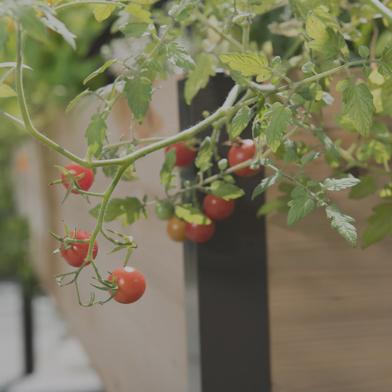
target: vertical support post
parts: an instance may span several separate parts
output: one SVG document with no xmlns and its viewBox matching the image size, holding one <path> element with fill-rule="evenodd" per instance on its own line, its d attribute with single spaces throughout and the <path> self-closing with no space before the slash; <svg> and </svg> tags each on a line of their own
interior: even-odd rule
<svg viewBox="0 0 392 392">
<path fill-rule="evenodd" d="M 24 344 L 23 348 L 24 352 L 24 371 L 25 375 L 33 373 L 34 369 L 34 334 L 32 302 L 32 289 L 30 284 L 25 282 L 21 282 L 22 298 L 22 312 L 23 334 L 23 340 Z"/>
<path fill-rule="evenodd" d="M 187 309 L 188 341 L 190 349 L 190 392 L 233 392 L 244 391 L 271 392 L 270 371 L 269 323 L 268 306 L 268 288 L 265 219 L 256 219 L 256 213 L 261 201 L 253 202 L 250 197 L 253 189 L 260 181 L 262 174 L 254 177 L 237 179 L 239 184 L 246 192 L 246 196 L 236 201 L 236 211 L 229 219 L 217 223 L 217 230 L 214 238 L 205 244 L 197 245 L 185 242 L 185 271 L 187 290 L 187 303 L 191 306 Z M 180 123 L 182 129 L 196 123 L 201 119 L 203 110 L 213 111 L 221 105 L 233 84 L 232 80 L 221 74 L 213 78 L 207 87 L 196 96 L 190 106 L 186 105 L 183 99 L 184 81 L 179 82 L 180 110 Z M 221 147 L 222 156 L 226 155 L 228 147 Z"/>
</svg>

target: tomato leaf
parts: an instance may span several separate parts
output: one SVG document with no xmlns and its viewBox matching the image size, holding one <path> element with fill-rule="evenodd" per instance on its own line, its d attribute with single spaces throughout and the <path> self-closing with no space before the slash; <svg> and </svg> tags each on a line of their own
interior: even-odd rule
<svg viewBox="0 0 392 392">
<path fill-rule="evenodd" d="M 349 197 L 353 199 L 360 199 L 368 196 L 376 192 L 377 190 L 377 185 L 374 177 L 370 176 L 363 176 L 365 177 L 360 177 L 360 182 L 356 185 L 350 190 Z"/>
<path fill-rule="evenodd" d="M 182 205 L 177 205 L 175 208 L 175 213 L 177 217 L 189 223 L 196 224 L 210 224 L 211 220 L 207 217 L 198 209 L 194 207 L 190 204 L 184 204 Z"/>
<path fill-rule="evenodd" d="M 351 188 L 360 183 L 359 179 L 350 175 L 350 176 L 343 178 L 335 179 L 337 178 L 329 178 L 325 179 L 322 185 L 328 190 L 331 191 L 336 191 L 345 190 L 343 189 Z"/>
<path fill-rule="evenodd" d="M 152 83 L 148 78 L 144 77 L 136 77 L 131 79 L 127 79 L 124 90 L 124 92 L 127 98 L 129 106 L 131 109 L 136 120 L 140 123 L 142 122 L 149 107 L 150 102 L 152 97 Z"/>
<path fill-rule="evenodd" d="M 87 129 L 85 133 L 87 139 L 89 156 L 93 155 L 91 156 L 99 157 L 102 150 L 102 148 L 106 135 L 107 126 L 105 121 L 100 113 L 94 114 Z"/>
<path fill-rule="evenodd" d="M 331 205 L 326 208 L 326 214 L 328 219 L 330 220 L 331 226 L 333 228 L 344 238 L 353 246 L 356 246 L 357 240 L 357 232 L 355 226 L 352 224 L 356 221 L 351 216 L 344 214 L 340 211 L 336 205 Z"/>
<path fill-rule="evenodd" d="M 256 81 L 261 82 L 267 80 L 271 77 L 271 71 L 268 66 L 268 62 L 267 58 L 265 54 L 261 52 L 257 53 L 232 53 L 224 54 L 220 55 L 221 62 L 229 66 L 232 70 L 240 72 L 244 76 L 256 76 Z"/>
<path fill-rule="evenodd" d="M 210 189 L 211 193 L 226 200 L 230 200 L 235 199 L 242 197 L 245 193 L 242 189 L 235 185 L 234 184 L 222 181 L 214 181 L 211 185 Z"/>
<path fill-rule="evenodd" d="M 141 23 L 149 24 L 153 22 L 151 18 L 151 12 L 147 10 L 142 7 L 138 4 L 132 3 L 127 5 L 124 9 L 125 12 L 127 12 L 132 15 L 134 19 Z"/>
<path fill-rule="evenodd" d="M 368 225 L 363 234 L 363 238 L 362 243 L 363 247 L 365 248 L 379 241 L 392 234 L 392 203 L 390 202 L 388 203 L 381 204 L 373 208 L 373 212 L 372 216 L 368 219 Z"/>
<path fill-rule="evenodd" d="M 343 93 L 343 100 L 342 119 L 343 123 L 351 126 L 361 134 L 361 135 L 366 136 L 369 134 L 371 125 L 373 121 L 373 112 L 374 108 L 373 101 L 373 97 L 368 87 L 363 83 L 358 84 L 356 85 L 351 82 L 345 86 Z"/>
<path fill-rule="evenodd" d="M 86 84 L 93 79 L 99 75 L 103 73 L 111 66 L 118 61 L 116 60 L 118 59 L 111 59 L 107 61 L 103 64 L 103 65 L 89 75 L 84 79 L 83 84 Z"/>
<path fill-rule="evenodd" d="M 210 137 L 206 137 L 201 144 L 197 156 L 195 160 L 195 164 L 198 169 L 202 172 L 204 172 L 208 170 L 212 165 L 211 160 L 213 156 L 214 152 L 213 145 Z"/>
<path fill-rule="evenodd" d="M 252 199 L 254 199 L 263 193 L 270 187 L 274 185 L 279 179 L 281 174 L 282 173 L 278 172 L 272 176 L 264 178 L 259 185 L 257 185 L 252 194 Z"/>
<path fill-rule="evenodd" d="M 283 136 L 292 120 L 292 113 L 289 108 L 284 107 L 281 103 L 277 102 L 272 105 L 270 110 L 265 113 L 265 118 L 268 124 L 265 131 L 268 145 L 274 152 L 276 152 L 282 140 Z"/>
<path fill-rule="evenodd" d="M 161 183 L 164 187 L 166 191 L 170 189 L 172 185 L 172 182 L 175 177 L 173 174 L 173 171 L 175 167 L 176 159 L 176 153 L 175 149 L 172 149 L 165 153 L 165 160 L 160 172 L 160 181 Z"/>
<path fill-rule="evenodd" d="M 249 123 L 252 117 L 252 111 L 248 106 L 244 106 L 239 109 L 239 110 L 235 115 L 233 118 L 229 128 L 228 131 L 230 139 L 232 140 L 240 136 L 245 129 Z"/>
<path fill-rule="evenodd" d="M 146 215 L 145 205 L 138 198 L 132 197 L 127 197 L 123 199 L 117 198 L 111 199 L 108 204 L 105 212 L 104 221 L 109 222 L 117 219 L 121 217 L 124 217 L 123 223 L 130 225 L 131 224 L 138 220 L 141 216 Z M 97 219 L 100 210 L 101 204 L 100 204 L 90 210 L 90 214 Z"/>
<path fill-rule="evenodd" d="M 287 222 L 289 226 L 294 224 L 312 212 L 316 208 L 316 204 L 312 197 L 308 193 L 303 187 L 298 186 L 294 188 L 291 194 L 292 200 L 290 200 L 288 204 L 289 208 Z"/>
<path fill-rule="evenodd" d="M 203 88 L 207 86 L 210 76 L 213 76 L 215 74 L 214 67 L 214 60 L 212 56 L 206 53 L 201 53 L 196 59 L 196 65 L 192 71 L 190 72 L 187 80 L 185 84 L 184 94 L 187 104 L 190 104 L 195 95 Z"/>
<path fill-rule="evenodd" d="M 195 65 L 194 61 L 187 51 L 181 46 L 176 42 L 174 41 L 169 43 L 166 47 L 166 54 L 169 61 L 176 66 L 185 70 L 190 70 L 194 69 Z"/>
<path fill-rule="evenodd" d="M 392 76 L 392 44 L 388 44 L 383 51 L 378 61 L 378 70 L 384 77 L 388 77 Z"/>
<path fill-rule="evenodd" d="M 94 6 L 93 11 L 94 16 L 97 21 L 98 22 L 102 22 L 110 17 L 112 14 L 116 9 L 116 4 L 99 4 Z"/>
<path fill-rule="evenodd" d="M 52 12 L 49 8 L 42 8 L 44 15 L 41 20 L 48 28 L 62 36 L 63 39 L 74 49 L 76 49 L 76 35 L 69 31 L 65 24 L 58 19 Z"/>
</svg>

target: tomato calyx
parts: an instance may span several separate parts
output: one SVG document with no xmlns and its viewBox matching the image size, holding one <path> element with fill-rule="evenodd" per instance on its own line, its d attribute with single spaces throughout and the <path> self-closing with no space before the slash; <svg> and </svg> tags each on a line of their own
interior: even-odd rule
<svg viewBox="0 0 392 392">
<path fill-rule="evenodd" d="M 82 166 L 77 164 L 70 164 L 63 167 L 57 166 L 61 173 L 60 179 L 55 180 L 50 183 L 50 185 L 61 184 L 66 188 L 67 192 L 66 197 L 70 194 L 68 193 L 79 194 L 88 193 L 88 191 L 91 187 L 94 181 L 95 176 L 93 170 Z"/>
<path fill-rule="evenodd" d="M 114 289 L 111 289 L 111 297 L 117 302 L 123 304 L 128 304 L 133 303 L 139 300 L 143 295 L 145 291 L 146 287 L 146 282 L 143 274 L 134 268 L 129 266 L 124 266 L 126 267 L 117 268 L 112 271 L 107 279 L 110 283 L 118 286 Z"/>
<path fill-rule="evenodd" d="M 76 268 L 81 269 L 91 263 L 96 257 L 98 253 L 98 244 L 95 240 L 92 249 L 90 256 L 89 253 L 91 234 L 86 231 L 77 229 L 70 231 L 66 226 L 66 234 L 63 238 L 53 233 L 52 234 L 60 243 L 60 247 L 53 253 L 60 253 L 69 265 Z"/>
</svg>

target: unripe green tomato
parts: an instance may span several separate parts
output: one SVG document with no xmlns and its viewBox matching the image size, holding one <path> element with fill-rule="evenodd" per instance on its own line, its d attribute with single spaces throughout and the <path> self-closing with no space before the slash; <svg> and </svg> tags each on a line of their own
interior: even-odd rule
<svg viewBox="0 0 392 392">
<path fill-rule="evenodd" d="M 171 218 L 174 214 L 174 207 L 171 202 L 167 201 L 161 201 L 157 203 L 155 208 L 155 212 L 158 218 L 162 220 L 167 220 Z"/>
</svg>

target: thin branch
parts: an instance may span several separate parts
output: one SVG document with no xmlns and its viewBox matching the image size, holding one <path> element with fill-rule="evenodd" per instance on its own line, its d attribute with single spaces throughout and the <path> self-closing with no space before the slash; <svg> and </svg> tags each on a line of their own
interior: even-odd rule
<svg viewBox="0 0 392 392">
<path fill-rule="evenodd" d="M 392 10 L 390 9 L 381 2 L 382 1 L 376 0 L 368 0 L 368 3 L 372 4 L 374 7 L 378 9 L 380 13 L 389 19 L 392 20 Z"/>
</svg>

